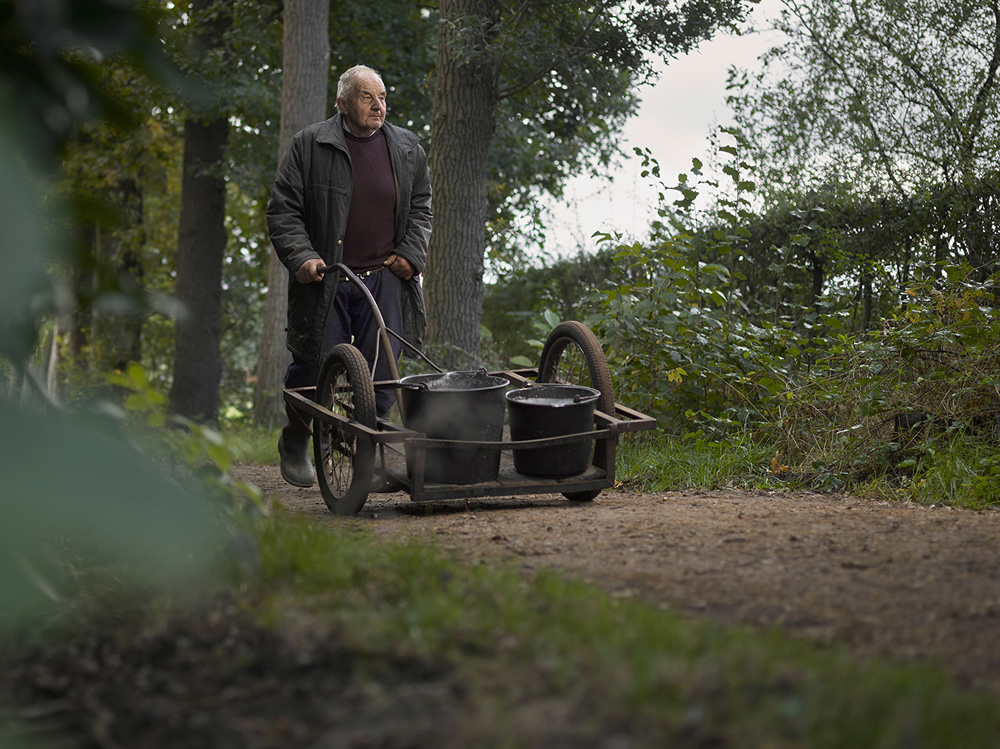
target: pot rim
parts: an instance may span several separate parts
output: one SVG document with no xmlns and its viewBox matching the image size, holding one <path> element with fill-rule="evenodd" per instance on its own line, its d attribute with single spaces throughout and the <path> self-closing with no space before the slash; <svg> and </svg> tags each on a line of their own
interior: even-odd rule
<svg viewBox="0 0 1000 749">
<path fill-rule="evenodd" d="M 505 396 L 508 403 L 537 407 L 560 408 L 569 406 L 593 403 L 601 397 L 601 391 L 588 386 L 558 383 L 540 383 L 540 384 L 508 391 Z M 544 395 L 544 391 L 557 389 L 574 390 L 578 392 L 575 397 L 566 398 L 564 403 L 552 403 L 553 398 L 558 400 L 558 396 Z M 544 398 L 549 400 L 544 403 L 533 403 L 532 400 L 539 400 Z"/>
<path fill-rule="evenodd" d="M 485 369 L 476 370 L 462 370 L 447 372 L 440 372 L 409 375 L 400 379 L 397 383 L 407 389 L 423 392 L 448 393 L 474 392 L 495 390 L 500 388 L 507 387 L 510 383 L 507 378 L 487 373 Z M 483 383 L 475 386 L 465 387 L 436 389 L 428 387 L 428 383 L 435 382 L 449 375 L 471 375 L 483 377 Z"/>
</svg>

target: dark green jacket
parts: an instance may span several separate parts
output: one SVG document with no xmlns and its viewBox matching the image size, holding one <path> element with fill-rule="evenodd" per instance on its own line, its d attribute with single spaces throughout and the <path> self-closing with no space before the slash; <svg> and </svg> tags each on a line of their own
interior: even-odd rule
<svg viewBox="0 0 1000 749">
<path fill-rule="evenodd" d="M 320 258 L 328 265 L 342 261 L 343 242 L 352 195 L 353 174 L 340 113 L 330 119 L 307 127 L 296 135 L 278 169 L 266 213 L 271 242 L 279 258 L 289 271 L 287 346 L 291 352 L 317 364 L 322 354 L 320 348 L 328 309 L 336 292 L 337 274 L 326 274 L 321 283 L 301 284 L 294 279 L 295 272 L 307 259 Z M 415 272 L 414 278 L 402 283 L 403 337 L 411 344 L 422 347 L 426 315 L 418 276 L 425 268 L 431 228 L 431 189 L 426 155 L 416 134 L 384 122 L 382 129 L 386 139 L 396 184 L 397 200 L 395 216 L 394 251 L 409 261 Z"/>
</svg>

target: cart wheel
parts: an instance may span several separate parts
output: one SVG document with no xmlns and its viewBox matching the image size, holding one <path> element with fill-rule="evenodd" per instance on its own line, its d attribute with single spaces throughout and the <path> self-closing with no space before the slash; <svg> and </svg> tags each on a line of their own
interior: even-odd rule
<svg viewBox="0 0 1000 749">
<path fill-rule="evenodd" d="M 547 339 L 542 350 L 537 381 L 541 383 L 556 383 L 586 386 L 600 391 L 601 396 L 596 403 L 597 410 L 614 415 L 614 399 L 610 372 L 605 355 L 597 338 L 587 326 L 577 321 L 565 321 L 556 326 Z M 592 464 L 607 471 L 607 439 L 595 441 L 595 449 Z M 600 490 L 563 493 L 566 498 L 575 501 L 590 501 L 600 494 Z"/>
<path fill-rule="evenodd" d="M 327 421 L 317 418 L 314 422 L 314 455 L 317 474 L 323 498 L 330 511 L 338 515 L 355 515 L 366 502 L 371 487 L 375 464 L 375 444 L 369 440 L 359 439 L 345 431 L 338 421 Z M 376 425 L 376 411 L 374 389 L 366 360 L 358 349 L 345 343 L 336 346 L 328 352 L 321 366 L 316 393 L 317 402 L 335 414 L 349 421 L 374 429 Z"/>
</svg>

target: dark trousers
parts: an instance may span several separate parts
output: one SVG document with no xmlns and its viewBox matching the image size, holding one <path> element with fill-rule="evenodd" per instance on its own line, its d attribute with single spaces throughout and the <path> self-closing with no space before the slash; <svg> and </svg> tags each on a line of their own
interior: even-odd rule
<svg viewBox="0 0 1000 749">
<path fill-rule="evenodd" d="M 392 379 L 384 348 L 379 341 L 377 321 L 363 292 L 346 279 L 340 282 L 328 315 L 323 336 L 321 360 L 330 349 L 341 343 L 351 343 L 358 348 L 371 366 L 378 346 L 378 357 L 373 380 L 388 380 Z M 386 269 L 361 280 L 374 297 L 387 328 L 398 333 L 402 332 L 401 280 Z M 293 360 L 286 371 L 284 383 L 286 389 L 318 385 L 319 366 L 293 355 Z M 393 389 L 377 389 L 376 394 L 376 409 L 380 416 L 385 415 L 396 401 Z M 390 342 L 393 358 L 398 361 L 402 344 L 390 334 Z"/>
</svg>

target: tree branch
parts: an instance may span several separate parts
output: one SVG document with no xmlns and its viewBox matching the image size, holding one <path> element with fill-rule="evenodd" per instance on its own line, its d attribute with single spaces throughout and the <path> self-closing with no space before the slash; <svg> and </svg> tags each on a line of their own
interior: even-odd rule
<svg viewBox="0 0 1000 749">
<path fill-rule="evenodd" d="M 545 64 L 540 66 L 525 76 L 517 83 L 498 91 L 500 99 L 509 98 L 518 94 L 544 79 L 544 77 L 553 71 L 559 63 L 571 62 L 598 51 L 600 47 L 577 47 L 582 44 L 599 19 L 606 11 L 608 1 L 597 4 L 586 26 L 579 32 L 574 40 L 564 48 L 577 49 L 575 53 L 563 57 L 551 56 Z M 527 5 L 527 1 L 518 10 L 519 14 Z"/>
<path fill-rule="evenodd" d="M 994 34 L 993 52 L 989 63 L 986 77 L 976 94 L 971 115 L 971 119 L 963 149 L 967 157 L 971 160 L 974 155 L 975 139 L 980 130 L 982 121 L 985 116 L 990 95 L 996 87 L 998 66 L 1000 68 L 1000 7 L 997 0 L 991 0 L 990 5 L 994 20 L 993 28 Z"/>
<path fill-rule="evenodd" d="M 871 23 L 867 23 L 862 19 L 857 4 L 857 0 L 851 0 L 851 6 L 856 25 L 861 34 L 885 50 L 911 72 L 917 80 L 931 91 L 940 104 L 945 110 L 952 122 L 952 128 L 959 143 L 964 139 L 959 124 L 961 120 L 954 105 L 949 99 L 943 90 L 936 84 L 922 67 L 918 65 L 912 57 L 895 48 L 885 37 L 875 34 Z"/>
<path fill-rule="evenodd" d="M 794 12 L 817 46 L 817 48 L 823 57 L 840 77 L 846 87 L 854 93 L 859 102 L 863 102 L 865 97 L 841 59 L 830 49 L 816 27 L 809 24 L 799 6 L 790 1 L 787 6 Z M 889 179 L 901 196 L 906 194 L 895 167 L 890 158 L 882 135 L 866 108 L 864 117 L 862 121 L 862 127 L 868 131 L 875 142 L 877 155 L 884 168 Z"/>
</svg>

